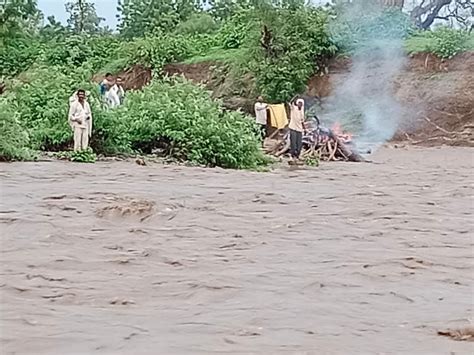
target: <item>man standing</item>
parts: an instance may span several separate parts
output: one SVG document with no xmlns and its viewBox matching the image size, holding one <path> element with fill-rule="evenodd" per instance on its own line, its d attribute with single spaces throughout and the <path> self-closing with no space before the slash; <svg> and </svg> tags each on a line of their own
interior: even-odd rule
<svg viewBox="0 0 474 355">
<path fill-rule="evenodd" d="M 101 96 L 106 104 L 109 108 L 113 108 L 119 106 L 120 104 L 120 100 L 118 96 L 116 91 L 114 90 L 113 89 L 115 85 L 115 80 L 112 74 L 111 73 L 107 73 L 104 79 L 99 85 L 100 92 Z"/>
<path fill-rule="evenodd" d="M 259 96 L 255 105 L 254 110 L 255 108 L 256 121 L 257 125 L 258 125 L 262 142 L 262 145 L 266 136 L 267 116 L 267 112 L 268 106 L 267 104 L 263 102 L 263 97 Z"/>
<path fill-rule="evenodd" d="M 79 89 L 70 99 L 70 105 L 68 117 L 68 121 L 72 128 L 74 133 L 74 151 L 84 150 L 88 147 L 89 137 L 91 136 L 92 128 L 92 118 L 90 106 L 86 99 L 85 91 L 83 89 Z"/>
<path fill-rule="evenodd" d="M 292 159 L 296 162 L 299 158 L 301 152 L 302 144 L 302 138 L 304 130 L 304 122 L 305 118 L 304 107 L 304 101 L 299 98 L 295 98 L 295 100 L 291 103 L 290 108 L 290 121 L 289 125 L 290 133 L 290 152 Z"/>
<path fill-rule="evenodd" d="M 113 75 L 110 73 L 106 73 L 105 77 L 99 85 L 100 92 L 100 96 L 105 97 L 106 94 L 112 86 L 114 81 Z"/>
<path fill-rule="evenodd" d="M 122 79 L 121 77 L 117 77 L 115 83 L 115 84 L 111 89 L 111 90 L 118 101 L 119 105 L 122 105 L 124 100 L 125 94 L 125 92 L 122 85 Z"/>
</svg>

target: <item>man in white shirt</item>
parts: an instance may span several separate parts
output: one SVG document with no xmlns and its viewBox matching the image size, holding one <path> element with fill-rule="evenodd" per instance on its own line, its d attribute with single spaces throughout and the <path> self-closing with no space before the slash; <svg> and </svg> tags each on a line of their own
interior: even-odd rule
<svg viewBox="0 0 474 355">
<path fill-rule="evenodd" d="M 115 80 L 115 85 L 112 86 L 111 91 L 113 91 L 117 98 L 119 102 L 119 105 L 123 104 L 124 99 L 125 95 L 125 92 L 122 85 L 122 81 L 121 77 L 117 77 L 116 82 Z"/>
<path fill-rule="evenodd" d="M 297 98 L 290 104 L 290 121 L 289 125 L 290 133 L 290 154 L 294 161 L 298 160 L 301 152 L 302 146 L 302 138 L 304 130 L 305 113 L 304 110 L 304 103 L 303 99 Z"/>
<path fill-rule="evenodd" d="M 261 137 L 262 143 L 262 145 L 266 136 L 267 116 L 267 112 L 268 106 L 267 104 L 263 102 L 263 97 L 259 96 L 255 105 L 254 110 L 255 108 L 256 121 L 257 125 L 258 125 Z"/>
<path fill-rule="evenodd" d="M 111 73 L 107 73 L 104 79 L 99 85 L 100 93 L 103 98 L 105 103 L 109 108 L 113 108 L 118 106 L 121 104 L 117 88 L 114 89 L 116 83 L 115 79 Z"/>
<path fill-rule="evenodd" d="M 86 99 L 85 91 L 83 89 L 79 89 L 70 99 L 70 107 L 69 109 L 68 120 L 74 132 L 74 151 L 85 150 L 88 146 L 89 140 L 92 130 L 92 116 L 90 106 Z"/>
</svg>

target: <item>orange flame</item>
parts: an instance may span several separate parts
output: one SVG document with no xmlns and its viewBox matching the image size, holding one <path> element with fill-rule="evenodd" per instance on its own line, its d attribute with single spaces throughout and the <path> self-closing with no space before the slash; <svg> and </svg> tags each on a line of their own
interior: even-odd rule
<svg viewBox="0 0 474 355">
<path fill-rule="evenodd" d="M 336 122 L 335 122 L 331 128 L 332 132 L 344 143 L 350 143 L 352 140 L 353 134 L 349 132 L 344 131 L 341 126 L 340 123 Z"/>
</svg>

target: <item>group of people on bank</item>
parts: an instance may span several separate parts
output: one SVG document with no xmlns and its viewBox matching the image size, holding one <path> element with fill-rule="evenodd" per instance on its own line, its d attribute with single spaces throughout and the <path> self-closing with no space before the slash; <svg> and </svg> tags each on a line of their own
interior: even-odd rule
<svg viewBox="0 0 474 355">
<path fill-rule="evenodd" d="M 79 89 L 69 98 L 69 106 L 68 121 L 74 133 L 74 151 L 87 150 L 92 131 L 92 114 L 90 106 L 87 100 L 85 90 Z M 296 96 L 290 103 L 290 120 L 288 126 L 290 133 L 290 151 L 291 157 L 294 161 L 298 161 L 301 151 L 305 117 L 304 100 Z M 110 108 L 118 107 L 123 104 L 125 97 L 125 91 L 120 77 L 115 78 L 111 73 L 107 73 L 99 86 L 100 95 L 105 105 Z M 254 106 L 257 126 L 258 125 L 262 143 L 266 137 L 268 114 L 270 107 L 260 96 Z"/>
<path fill-rule="evenodd" d="M 290 152 L 291 158 L 295 161 L 299 160 L 303 142 L 302 141 L 304 130 L 305 113 L 304 106 L 304 100 L 296 96 L 289 104 L 290 110 L 290 118 L 288 126 L 290 133 Z M 263 97 L 259 96 L 254 106 L 256 119 L 256 122 L 259 127 L 262 143 L 266 137 L 267 124 L 270 105 L 264 102 Z"/>
<path fill-rule="evenodd" d="M 108 107 L 113 108 L 121 105 L 124 101 L 125 95 L 125 91 L 122 82 L 122 78 L 120 77 L 115 78 L 111 73 L 107 73 L 103 81 L 99 85 L 100 92 L 101 96 L 104 100 Z"/>
<path fill-rule="evenodd" d="M 86 93 L 84 89 L 79 89 L 69 98 L 69 106 L 68 121 L 74 133 L 74 151 L 78 151 L 87 149 L 89 144 L 89 138 L 91 137 L 92 129 L 92 114 L 91 109 L 86 97 Z M 110 108 L 118 107 L 123 104 L 125 97 L 125 91 L 122 84 L 122 79 L 119 77 L 115 78 L 111 73 L 107 73 L 99 86 L 100 95 L 105 105 Z"/>
</svg>

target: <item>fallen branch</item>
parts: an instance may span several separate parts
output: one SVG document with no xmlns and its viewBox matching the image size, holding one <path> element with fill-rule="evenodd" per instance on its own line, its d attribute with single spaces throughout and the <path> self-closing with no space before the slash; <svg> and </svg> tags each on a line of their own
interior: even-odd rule
<svg viewBox="0 0 474 355">
<path fill-rule="evenodd" d="M 429 123 L 439 130 L 447 134 L 456 134 L 456 132 L 448 131 L 441 127 L 436 124 L 429 119 L 428 117 L 424 116 L 424 119 Z"/>
<path fill-rule="evenodd" d="M 357 162 L 366 162 L 366 160 L 358 153 L 347 148 L 335 134 L 331 131 L 330 134 L 330 138 L 336 142 L 339 147 L 340 150 L 344 156 L 346 156 L 348 161 Z"/>
<path fill-rule="evenodd" d="M 318 140 L 309 145 L 307 143 L 303 148 L 300 156 L 302 159 L 307 158 L 316 157 L 321 160 L 326 161 L 337 161 L 339 160 L 357 162 L 366 162 L 368 161 L 357 152 L 352 150 L 347 146 L 343 142 L 333 131 L 329 131 L 325 140 L 322 141 Z M 270 149 L 266 151 L 268 153 L 278 157 L 289 153 L 291 143 L 288 137 L 285 140 L 279 141 Z"/>
<path fill-rule="evenodd" d="M 338 151 L 338 143 L 339 142 L 335 141 L 334 146 L 334 148 L 328 160 L 330 161 L 335 160 L 335 156 L 337 151 Z"/>
</svg>

